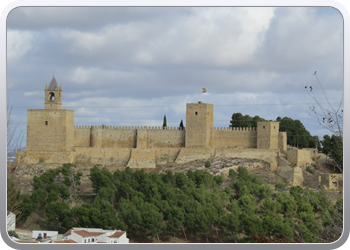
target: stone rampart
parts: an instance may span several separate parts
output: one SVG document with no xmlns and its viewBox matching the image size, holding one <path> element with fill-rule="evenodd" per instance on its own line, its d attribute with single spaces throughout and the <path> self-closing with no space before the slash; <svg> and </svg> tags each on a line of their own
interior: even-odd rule
<svg viewBox="0 0 350 250">
<path fill-rule="evenodd" d="M 167 127 L 163 129 L 162 127 L 124 126 L 75 126 L 75 141 L 74 146 L 79 147 L 90 147 L 113 148 L 144 148 L 167 147 L 172 147 L 176 148 L 185 146 L 185 135 L 186 131 L 176 127 Z"/>
<path fill-rule="evenodd" d="M 180 147 L 178 148 L 173 148 L 167 147 L 165 148 L 154 148 L 154 153 L 156 165 L 163 165 L 171 163 L 174 163 L 181 149 Z"/>
<path fill-rule="evenodd" d="M 128 167 L 133 168 L 154 168 L 156 167 L 154 154 L 154 150 L 152 149 L 131 149 L 131 154 L 129 162 L 127 164 Z"/>
<path fill-rule="evenodd" d="M 212 133 L 211 146 L 214 147 L 218 148 L 225 147 L 237 147 L 252 148 L 256 148 L 257 146 L 257 135 L 256 128 L 251 128 L 247 127 L 249 128 L 213 128 Z"/>
<path fill-rule="evenodd" d="M 299 167 L 304 166 L 313 162 L 312 157 L 312 151 L 308 150 L 299 149 L 295 148 L 289 148 L 287 151 L 287 157 L 288 161 L 295 165 Z"/>
<path fill-rule="evenodd" d="M 148 130 L 148 147 L 151 148 L 166 147 L 164 148 L 170 147 L 177 148 L 186 146 L 185 145 L 185 135 L 186 131 L 184 130 L 175 129 L 169 128 L 171 129 L 161 130 Z"/>
<path fill-rule="evenodd" d="M 213 150 L 210 148 L 196 147 L 192 147 L 190 148 L 181 148 L 181 149 L 175 161 L 175 163 L 179 163 L 180 164 L 185 163 L 196 160 L 201 160 L 210 159 L 213 155 Z"/>
<path fill-rule="evenodd" d="M 72 152 L 57 152 L 37 151 L 21 150 L 16 152 L 16 158 L 21 162 L 23 162 L 27 164 L 50 164 L 61 163 L 61 164 L 70 162 L 74 162 L 74 153 Z"/>
<path fill-rule="evenodd" d="M 124 167 L 129 162 L 131 149 L 123 148 L 102 148 L 96 147 L 90 148 L 76 147 L 74 152 L 74 163 L 88 163 L 93 165 L 96 164 L 107 166 L 111 165 Z"/>
<path fill-rule="evenodd" d="M 74 133 L 74 146 L 83 147 L 90 147 L 91 141 L 91 127 L 89 126 L 75 126 Z"/>
</svg>

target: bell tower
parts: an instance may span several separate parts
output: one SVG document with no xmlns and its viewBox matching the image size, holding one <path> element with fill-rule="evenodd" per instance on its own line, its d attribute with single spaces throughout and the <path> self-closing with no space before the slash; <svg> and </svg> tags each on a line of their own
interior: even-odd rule
<svg viewBox="0 0 350 250">
<path fill-rule="evenodd" d="M 54 75 L 53 76 L 48 88 L 46 84 L 45 91 L 45 109 L 62 109 L 62 90 L 61 86 L 58 86 L 57 82 Z"/>
<path fill-rule="evenodd" d="M 74 110 L 62 109 L 62 87 L 58 85 L 54 75 L 48 87 L 46 84 L 45 91 L 45 109 L 28 109 L 27 114 L 27 138 L 26 149 L 27 151 L 56 152 L 70 152 L 74 144 L 75 129 L 74 124 Z M 37 157 L 38 163 L 40 160 L 40 154 L 33 156 L 33 158 Z"/>
</svg>

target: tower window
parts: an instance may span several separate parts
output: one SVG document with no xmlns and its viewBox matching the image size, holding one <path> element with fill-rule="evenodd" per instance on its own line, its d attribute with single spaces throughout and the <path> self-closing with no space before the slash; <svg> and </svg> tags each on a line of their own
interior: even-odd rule
<svg viewBox="0 0 350 250">
<path fill-rule="evenodd" d="M 196 110 L 195 115 L 198 115 L 198 112 Z"/>
<path fill-rule="evenodd" d="M 263 126 L 263 129 L 265 129 L 265 126 Z"/>
<path fill-rule="evenodd" d="M 55 96 L 53 92 L 50 92 L 49 95 L 49 99 L 50 101 L 54 101 L 55 100 Z"/>
<path fill-rule="evenodd" d="M 48 121 L 45 121 L 45 125 L 48 125 Z"/>
</svg>

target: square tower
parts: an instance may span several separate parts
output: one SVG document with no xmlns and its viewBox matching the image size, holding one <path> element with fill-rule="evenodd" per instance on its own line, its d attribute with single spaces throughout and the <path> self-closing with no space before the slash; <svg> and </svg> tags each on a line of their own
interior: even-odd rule
<svg viewBox="0 0 350 250">
<path fill-rule="evenodd" d="M 74 144 L 74 110 L 67 110 L 37 109 L 31 109 L 27 111 L 27 138 L 26 149 L 30 151 L 71 151 Z"/>
<path fill-rule="evenodd" d="M 279 122 L 258 122 L 257 125 L 257 148 L 260 149 L 279 149 Z"/>
<path fill-rule="evenodd" d="M 186 134 L 185 147 L 209 147 L 211 144 L 211 131 L 213 127 L 213 104 L 209 104 L 203 103 L 199 101 L 198 103 L 188 103 L 186 106 Z"/>
<path fill-rule="evenodd" d="M 62 87 L 58 85 L 54 75 L 51 81 L 49 87 L 45 86 L 45 109 L 29 109 L 27 112 L 27 136 L 26 149 L 29 151 L 71 151 L 74 144 L 74 110 L 62 110 Z"/>
</svg>

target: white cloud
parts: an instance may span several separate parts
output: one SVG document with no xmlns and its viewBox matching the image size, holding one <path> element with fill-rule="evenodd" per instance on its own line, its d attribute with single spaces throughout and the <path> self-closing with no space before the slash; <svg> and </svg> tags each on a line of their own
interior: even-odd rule
<svg viewBox="0 0 350 250">
<path fill-rule="evenodd" d="M 42 97 L 44 96 L 43 92 L 36 91 L 34 92 L 24 92 L 23 95 L 25 97 L 31 96 L 38 97 Z"/>
<path fill-rule="evenodd" d="M 10 63 L 19 59 L 32 49 L 32 42 L 34 38 L 34 36 L 32 32 L 26 31 L 8 30 L 7 33 L 7 62 Z"/>
</svg>

